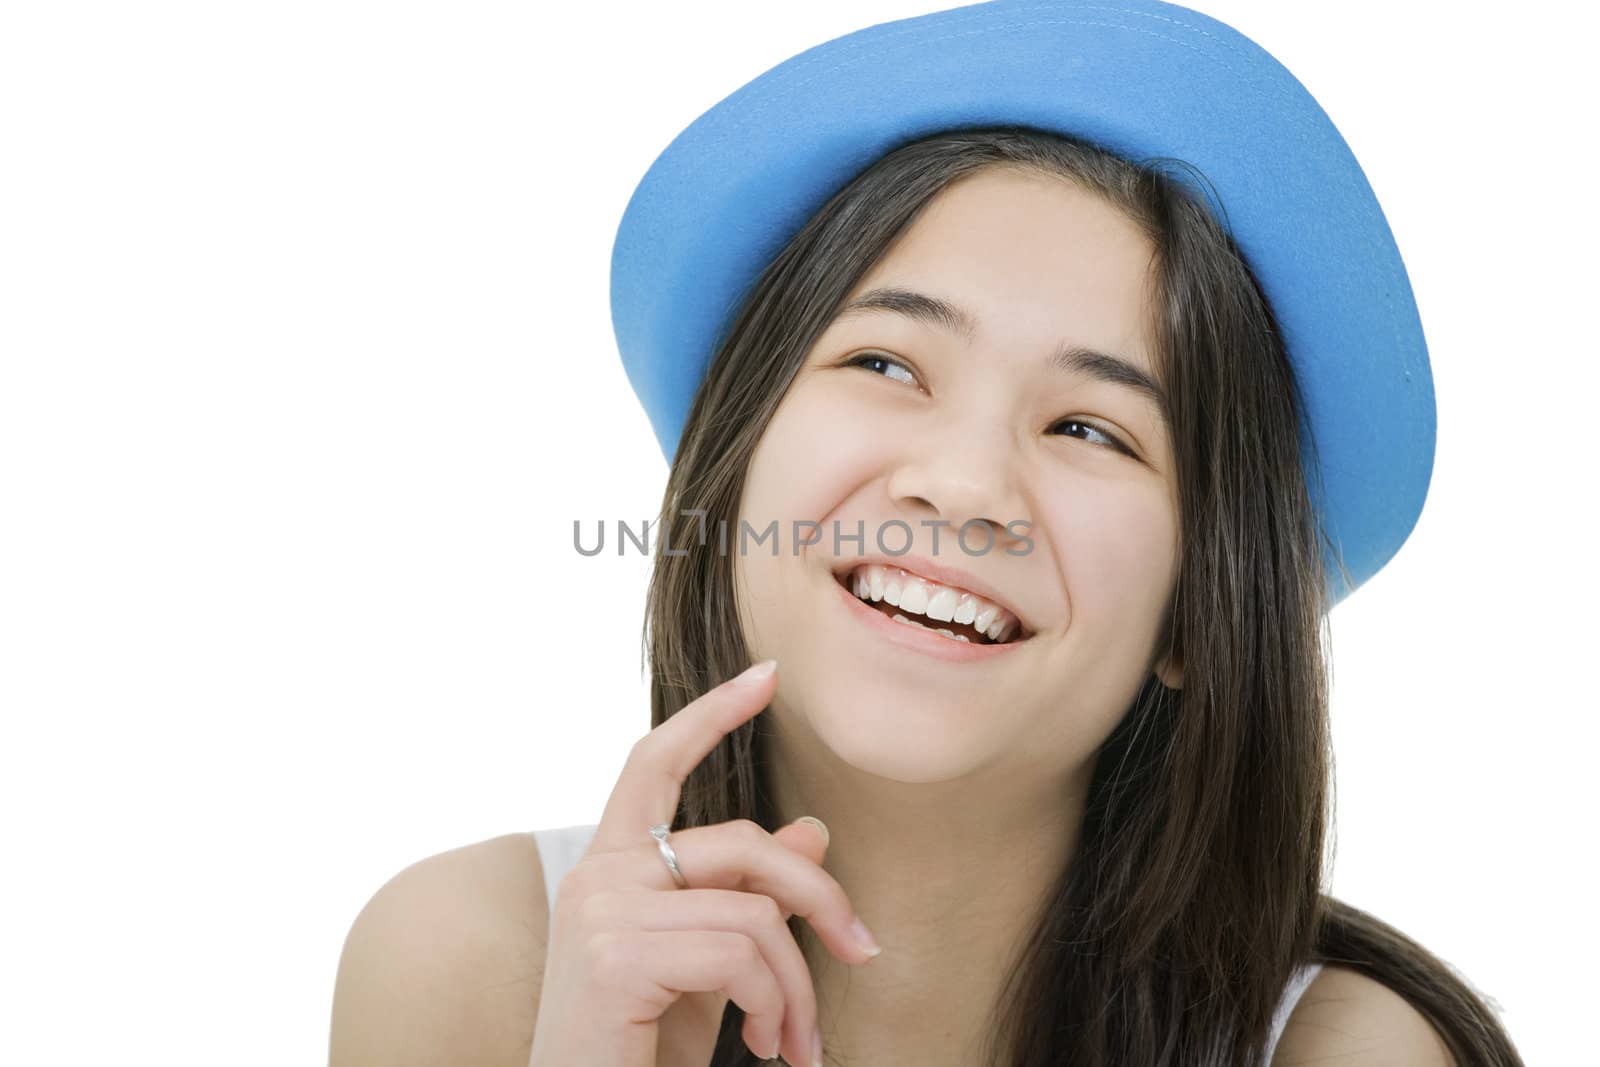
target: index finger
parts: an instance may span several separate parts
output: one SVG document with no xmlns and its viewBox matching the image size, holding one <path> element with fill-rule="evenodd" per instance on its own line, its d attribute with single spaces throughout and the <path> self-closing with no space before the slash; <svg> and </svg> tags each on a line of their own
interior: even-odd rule
<svg viewBox="0 0 1600 1067">
<path fill-rule="evenodd" d="M 768 705 L 776 675 L 776 660 L 767 659 L 701 695 L 643 736 L 633 747 L 609 798 L 590 845 L 596 852 L 635 847 L 648 838 L 649 828 L 670 821 L 676 812 L 683 782 L 726 735 Z"/>
</svg>

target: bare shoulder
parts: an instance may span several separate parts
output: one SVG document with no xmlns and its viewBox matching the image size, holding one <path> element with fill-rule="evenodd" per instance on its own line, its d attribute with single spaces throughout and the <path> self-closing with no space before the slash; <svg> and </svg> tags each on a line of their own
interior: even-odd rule
<svg viewBox="0 0 1600 1067">
<path fill-rule="evenodd" d="M 355 918 L 343 946 L 334 986 L 329 1067 L 463 1063 L 496 1067 L 526 1067 L 531 1049 L 549 922 L 542 867 L 534 837 L 515 832 L 424 857 L 399 871 L 379 888 Z"/>
<path fill-rule="evenodd" d="M 1353 969 L 1329 964 L 1324 966 L 1297 1003 L 1288 1020 L 1273 1057 L 1272 1067 L 1293 1067 L 1312 1064 L 1329 1067 L 1458 1067 L 1441 1037 L 1424 1015 L 1391 988 Z"/>
</svg>

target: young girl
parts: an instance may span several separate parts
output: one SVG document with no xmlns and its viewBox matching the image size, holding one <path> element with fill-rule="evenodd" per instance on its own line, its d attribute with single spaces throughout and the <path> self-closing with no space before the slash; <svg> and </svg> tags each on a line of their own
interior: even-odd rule
<svg viewBox="0 0 1600 1067">
<path fill-rule="evenodd" d="M 537 833 L 537 860 L 502 844 L 457 862 L 502 886 L 520 954 L 542 979 L 532 1004 L 508 1003 L 499 1025 L 441 1037 L 434 1055 L 460 1062 L 696 1067 L 760 1062 L 863 1064 L 1519 1064 L 1494 1014 L 1448 966 L 1392 927 L 1321 892 L 1329 766 L 1322 623 L 1329 608 L 1395 554 L 1422 508 L 1434 446 L 1432 382 L 1403 264 L 1358 166 L 1304 88 L 1249 40 L 1203 15 L 1141 0 L 988 4 L 872 27 L 780 64 L 700 118 L 657 160 L 628 207 L 613 260 L 613 311 L 626 366 L 672 463 L 647 610 L 654 729 L 635 746 L 598 824 Z M 369 1055 L 353 1036 L 335 1044 L 335 1065 Z M 336 1018 L 336 1033 L 381 1029 Z"/>
</svg>

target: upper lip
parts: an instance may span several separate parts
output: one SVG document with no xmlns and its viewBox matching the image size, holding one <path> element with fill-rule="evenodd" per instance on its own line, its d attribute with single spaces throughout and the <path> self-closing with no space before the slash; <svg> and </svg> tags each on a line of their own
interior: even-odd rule
<svg viewBox="0 0 1600 1067">
<path fill-rule="evenodd" d="M 841 581 L 857 567 L 873 564 L 899 568 L 945 585 L 958 587 L 978 595 L 1003 608 L 1017 618 L 1021 629 L 1018 639 L 1030 637 L 1035 631 L 1028 620 L 1007 598 L 977 576 L 947 564 L 941 564 L 928 557 L 907 553 L 893 557 L 885 557 L 865 555 L 840 559 L 835 565 L 834 576 Z"/>
</svg>

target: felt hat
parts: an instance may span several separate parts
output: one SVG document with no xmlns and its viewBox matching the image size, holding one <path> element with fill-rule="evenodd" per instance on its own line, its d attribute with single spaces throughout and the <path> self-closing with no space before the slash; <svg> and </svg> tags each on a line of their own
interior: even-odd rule
<svg viewBox="0 0 1600 1067">
<path fill-rule="evenodd" d="M 1237 244 L 1276 314 L 1321 462 L 1317 469 L 1302 447 L 1313 502 L 1333 551 L 1324 551 L 1329 604 L 1336 603 L 1393 558 L 1420 515 L 1430 480 L 1437 428 L 1433 384 L 1422 327 L 1405 268 L 1387 221 L 1359 163 L 1327 114 L 1286 67 L 1236 29 L 1193 10 L 1155 0 L 994 0 L 863 28 L 808 49 L 756 77 L 697 117 L 656 157 L 626 206 L 613 247 L 610 297 L 614 330 L 626 371 L 668 460 L 674 456 L 692 398 L 745 296 L 769 261 L 831 195 L 889 150 L 932 133 L 965 127 L 1023 125 L 1081 136 L 1129 160 L 1173 156 L 1195 166 L 1211 187 L 1206 198 Z"/>
</svg>

